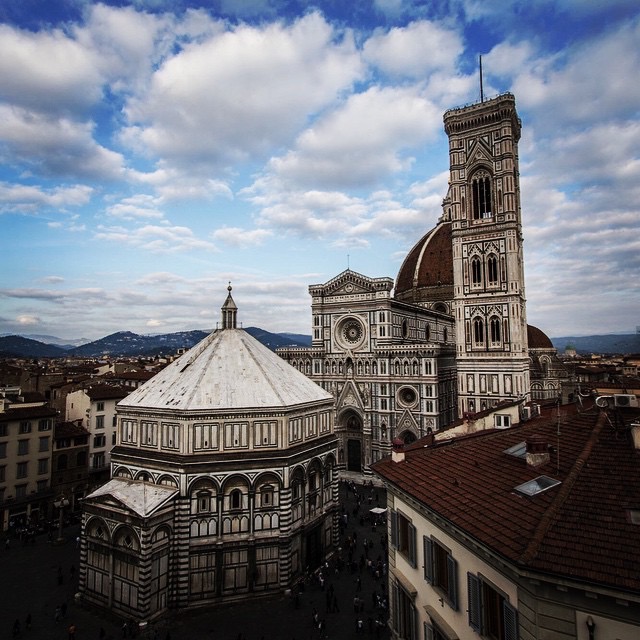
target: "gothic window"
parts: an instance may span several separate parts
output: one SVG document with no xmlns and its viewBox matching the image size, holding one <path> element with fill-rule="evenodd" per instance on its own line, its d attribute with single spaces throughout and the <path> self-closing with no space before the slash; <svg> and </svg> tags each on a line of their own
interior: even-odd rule
<svg viewBox="0 0 640 640">
<path fill-rule="evenodd" d="M 478 345 L 484 344 L 484 321 L 480 318 L 475 318 L 473 321 L 473 335 L 474 343 Z"/>
<path fill-rule="evenodd" d="M 475 175 L 472 181 L 473 217 L 474 221 L 487 218 L 492 216 L 491 195 L 491 184 L 489 174 L 485 171 L 478 171 Z"/>
<path fill-rule="evenodd" d="M 497 316 L 493 316 L 490 320 L 490 334 L 491 342 L 495 344 L 501 342 L 501 321 Z"/>
<path fill-rule="evenodd" d="M 473 285 L 478 286 L 482 284 L 482 265 L 480 260 L 477 256 L 471 259 L 472 284 Z"/>
<path fill-rule="evenodd" d="M 491 285 L 498 285 L 498 260 L 496 256 L 492 254 L 488 258 L 487 263 L 488 283 Z"/>
</svg>

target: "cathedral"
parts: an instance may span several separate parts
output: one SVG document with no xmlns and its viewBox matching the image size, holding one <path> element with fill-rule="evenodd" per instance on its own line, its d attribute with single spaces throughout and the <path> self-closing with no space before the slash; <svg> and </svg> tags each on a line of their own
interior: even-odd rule
<svg viewBox="0 0 640 640">
<path fill-rule="evenodd" d="M 505 403 L 521 403 L 524 418 L 526 402 L 556 400 L 567 375 L 549 338 L 542 331 L 527 324 L 518 153 L 521 126 L 513 95 L 509 93 L 444 113 L 444 127 L 449 139 L 450 178 L 441 218 L 408 253 L 396 278 L 371 278 L 348 269 L 326 283 L 309 286 L 312 303 L 312 347 L 278 349 L 280 355 L 336 397 L 335 419 L 340 473 L 368 476 L 368 466 L 388 453 L 394 438 L 409 442 Z M 496 427 L 506 427 L 496 415 Z"/>
<path fill-rule="evenodd" d="M 338 536 L 337 442 L 333 426 L 334 397 L 236 325 L 237 309 L 230 291 L 222 310 L 222 329 L 218 329 L 119 403 L 117 443 L 111 454 L 111 480 L 84 499 L 79 589 L 84 601 L 139 620 L 149 620 L 170 608 L 195 606 L 280 592 L 290 587 L 307 567 L 316 567 L 336 545 Z"/>
</svg>

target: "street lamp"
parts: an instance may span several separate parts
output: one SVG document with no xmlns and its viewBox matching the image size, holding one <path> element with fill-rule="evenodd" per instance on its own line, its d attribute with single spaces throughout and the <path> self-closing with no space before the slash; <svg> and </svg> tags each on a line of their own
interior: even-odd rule
<svg viewBox="0 0 640 640">
<path fill-rule="evenodd" d="M 58 537 L 55 544 L 61 544 L 65 542 L 63 535 L 63 514 L 64 508 L 69 505 L 69 500 L 65 498 L 64 494 L 61 494 L 54 502 L 54 507 L 59 508 L 59 520 Z"/>
</svg>

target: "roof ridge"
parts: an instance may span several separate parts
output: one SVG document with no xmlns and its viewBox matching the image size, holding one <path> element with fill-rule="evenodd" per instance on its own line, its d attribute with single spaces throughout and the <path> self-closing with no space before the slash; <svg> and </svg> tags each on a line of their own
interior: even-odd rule
<svg viewBox="0 0 640 640">
<path fill-rule="evenodd" d="M 597 421 L 583 449 L 566 478 L 563 482 L 555 499 L 540 519 L 535 531 L 519 561 L 525 565 L 531 562 L 537 555 L 544 538 L 557 514 L 569 496 L 584 466 L 588 460 L 606 422 L 606 411 L 600 411 Z"/>
<path fill-rule="evenodd" d="M 284 397 L 273 383 L 271 377 L 267 375 L 267 373 L 259 359 L 255 356 L 253 348 L 247 348 L 247 351 L 260 371 L 263 375 L 263 379 L 268 382 L 269 385 L 272 389 L 281 403 L 285 404 L 286 402 Z M 255 343 L 268 350 L 268 348 L 251 336 L 245 330 L 244 335 L 241 339 L 245 344 L 245 346 L 249 346 L 253 347 Z M 243 340 L 246 335 L 250 340 Z"/>
</svg>

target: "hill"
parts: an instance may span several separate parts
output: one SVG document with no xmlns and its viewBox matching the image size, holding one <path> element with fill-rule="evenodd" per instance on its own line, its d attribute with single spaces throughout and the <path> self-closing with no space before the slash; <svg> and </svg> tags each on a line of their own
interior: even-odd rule
<svg viewBox="0 0 640 640">
<path fill-rule="evenodd" d="M 20 336 L 0 336 L 0 357 L 57 358 L 65 356 L 95 358 L 106 356 L 116 357 L 123 356 L 150 356 L 175 354 L 179 349 L 189 349 L 207 336 L 211 332 L 202 330 L 189 331 L 154 335 L 142 335 L 131 332 L 117 332 L 74 348 L 63 348 L 51 343 L 46 343 Z M 312 337 L 296 334 L 277 334 L 255 327 L 251 327 L 244 329 L 263 344 L 273 350 L 279 347 L 292 346 L 310 346 Z"/>
<path fill-rule="evenodd" d="M 640 353 L 640 334 L 606 334 L 604 335 L 582 336 L 575 336 L 551 338 L 553 345 L 561 355 L 568 346 L 573 346 L 579 354 L 585 354 L 593 353 L 604 354 L 623 354 Z"/>
</svg>

